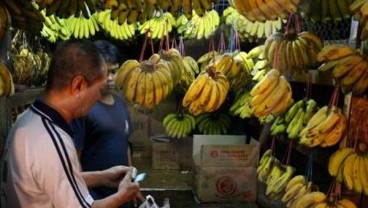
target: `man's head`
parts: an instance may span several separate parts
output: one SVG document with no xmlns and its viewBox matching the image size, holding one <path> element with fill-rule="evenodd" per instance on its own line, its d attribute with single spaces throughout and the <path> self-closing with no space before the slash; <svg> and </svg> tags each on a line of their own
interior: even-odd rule
<svg viewBox="0 0 368 208">
<path fill-rule="evenodd" d="M 106 80 L 106 65 L 104 59 L 97 48 L 90 42 L 85 40 L 84 40 L 80 40 L 76 41 L 70 41 L 61 43 L 54 52 L 48 73 L 46 88 L 47 97 L 55 102 L 56 98 L 61 99 L 56 104 L 68 110 L 72 117 L 76 117 L 85 115 L 91 107 L 100 97 L 100 91 Z"/>
<path fill-rule="evenodd" d="M 102 91 L 103 94 L 110 94 L 114 91 L 115 87 L 115 80 L 116 74 L 119 68 L 119 51 L 117 47 L 107 41 L 102 40 L 94 41 L 94 45 L 98 48 L 100 52 L 103 56 L 107 65 L 108 72 L 106 85 L 105 86 Z"/>
</svg>

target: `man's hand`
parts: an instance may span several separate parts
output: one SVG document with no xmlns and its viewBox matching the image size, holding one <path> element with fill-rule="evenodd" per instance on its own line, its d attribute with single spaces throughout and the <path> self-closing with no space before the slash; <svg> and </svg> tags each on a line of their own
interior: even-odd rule
<svg viewBox="0 0 368 208">
<path fill-rule="evenodd" d="M 126 172 L 125 177 L 121 181 L 119 184 L 118 188 L 118 192 L 119 196 L 120 194 L 124 196 L 130 201 L 136 198 L 139 192 L 139 184 L 136 182 L 132 182 L 131 175 L 131 170 L 130 170 Z"/>
<path fill-rule="evenodd" d="M 115 166 L 108 169 L 102 171 L 103 177 L 103 185 L 107 187 L 118 187 L 122 180 L 125 175 L 129 172 L 131 172 L 131 167 L 123 166 Z M 131 174 L 129 174 L 130 176 L 128 177 L 131 177 Z"/>
</svg>

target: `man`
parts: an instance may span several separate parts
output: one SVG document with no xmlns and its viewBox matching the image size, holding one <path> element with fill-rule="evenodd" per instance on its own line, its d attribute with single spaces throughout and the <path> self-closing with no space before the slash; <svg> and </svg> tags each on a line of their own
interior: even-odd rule
<svg viewBox="0 0 368 208">
<path fill-rule="evenodd" d="M 85 116 L 92 106 L 100 97 L 100 91 L 106 81 L 107 70 L 105 61 L 94 45 L 87 41 L 69 41 L 61 44 L 55 51 L 49 69 L 44 98 L 36 101 L 23 113 L 18 117 L 9 134 L 7 139 L 3 164 L 1 194 L 3 207 L 15 208 L 20 207 L 34 208 L 53 207 L 67 208 L 86 207 L 117 207 L 135 198 L 139 190 L 139 184 L 131 182 L 131 171 L 129 167 L 123 166 L 116 166 L 106 170 L 81 173 L 81 169 L 72 138 L 72 133 L 69 123 L 77 117 Z M 94 200 L 89 193 L 87 187 L 103 186 L 118 187 L 118 191 L 109 197 L 99 200 Z"/>
<path fill-rule="evenodd" d="M 79 155 L 83 171 L 91 171 L 102 170 L 116 165 L 131 166 L 130 150 L 128 144 L 128 139 L 132 133 L 132 127 L 129 115 L 129 111 L 124 101 L 118 96 L 114 94 L 115 88 L 115 81 L 116 73 L 119 68 L 119 51 L 115 46 L 106 41 L 100 40 L 93 43 L 99 50 L 103 56 L 106 62 L 108 72 L 107 81 L 101 92 L 101 97 L 93 106 L 86 117 L 77 119 L 72 123 L 72 127 L 74 134 L 73 138 Z M 99 199 L 104 198 L 116 192 L 116 188 L 102 187 L 95 187 L 89 191 L 94 198 Z M 127 208 L 133 206 L 130 202 L 121 207 Z M 145 199 L 139 194 L 140 199 L 143 200 Z"/>
</svg>

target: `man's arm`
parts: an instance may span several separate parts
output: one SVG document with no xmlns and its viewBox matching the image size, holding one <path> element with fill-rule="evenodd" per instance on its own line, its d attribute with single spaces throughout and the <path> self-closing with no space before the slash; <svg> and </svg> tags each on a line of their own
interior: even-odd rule
<svg viewBox="0 0 368 208">
<path fill-rule="evenodd" d="M 123 204 L 128 202 L 136 198 L 139 191 L 139 184 L 131 181 L 131 171 L 127 171 L 123 179 L 119 184 L 117 193 L 111 195 L 103 199 L 99 200 L 97 200 L 93 203 L 92 208 L 103 208 L 107 207 L 112 208 L 118 207 Z"/>
</svg>

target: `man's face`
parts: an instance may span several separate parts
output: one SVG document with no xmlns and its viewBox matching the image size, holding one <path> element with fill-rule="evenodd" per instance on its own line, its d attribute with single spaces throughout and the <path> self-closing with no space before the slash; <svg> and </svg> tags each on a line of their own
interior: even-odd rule
<svg viewBox="0 0 368 208">
<path fill-rule="evenodd" d="M 79 116 L 83 116 L 87 115 L 92 106 L 94 105 L 97 100 L 101 98 L 101 93 L 103 89 L 106 85 L 108 78 L 106 77 L 107 75 L 107 68 L 105 64 L 102 70 L 102 74 L 101 77 L 97 79 L 89 85 L 86 89 L 81 92 L 81 100 L 81 104 L 78 112 Z"/>
<path fill-rule="evenodd" d="M 105 85 L 102 90 L 102 94 L 104 95 L 113 93 L 115 89 L 115 80 L 117 72 L 119 68 L 119 64 L 115 63 L 116 64 L 107 63 L 107 80 Z"/>
</svg>

